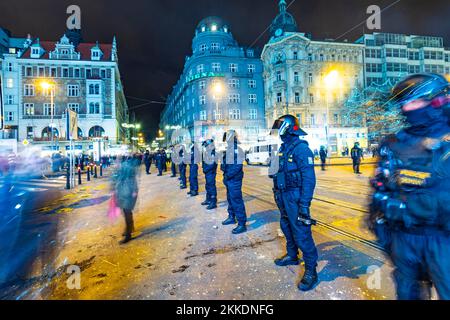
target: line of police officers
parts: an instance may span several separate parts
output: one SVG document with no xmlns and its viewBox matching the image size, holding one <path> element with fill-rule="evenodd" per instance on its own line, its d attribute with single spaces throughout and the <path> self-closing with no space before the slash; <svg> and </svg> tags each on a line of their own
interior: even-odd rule
<svg viewBox="0 0 450 320">
<path fill-rule="evenodd" d="M 393 88 L 390 102 L 399 105 L 409 127 L 385 139 L 379 151 L 381 158 L 373 183 L 375 189 L 368 219 L 369 227 L 385 247 L 395 266 L 395 276 L 398 298 L 403 299 L 428 299 L 433 284 L 441 299 L 450 299 L 450 189 L 450 131 L 448 109 L 449 83 L 444 77 L 432 74 L 419 74 L 408 77 Z M 308 135 L 300 127 L 297 117 L 286 115 L 275 121 L 272 129 L 277 130 L 283 142 L 278 153 L 278 168 L 269 175 L 273 180 L 273 189 L 275 200 L 280 212 L 280 225 L 286 239 L 286 255 L 274 261 L 277 266 L 299 265 L 300 261 L 298 255 L 300 249 L 305 265 L 305 272 L 298 286 L 301 291 L 312 290 L 318 283 L 317 265 L 318 254 L 312 235 L 311 227 L 317 223 L 311 218 L 310 209 L 316 183 L 314 167 L 314 156 L 307 143 L 298 137 Z M 244 155 L 234 130 L 230 130 L 223 136 L 228 147 L 221 160 L 221 167 L 227 192 L 229 217 L 222 224 L 237 224 L 233 234 L 245 233 L 247 218 L 242 194 L 243 168 Z M 215 182 L 218 162 L 213 139 L 204 142 L 203 172 L 206 178 L 206 199 L 203 203 L 209 210 L 217 208 L 217 192 Z M 190 196 L 198 196 L 198 166 L 196 162 L 199 151 L 192 144 L 189 164 Z M 181 189 L 186 189 L 186 162 L 181 161 L 185 151 L 182 146 L 177 153 L 180 172 Z"/>
</svg>

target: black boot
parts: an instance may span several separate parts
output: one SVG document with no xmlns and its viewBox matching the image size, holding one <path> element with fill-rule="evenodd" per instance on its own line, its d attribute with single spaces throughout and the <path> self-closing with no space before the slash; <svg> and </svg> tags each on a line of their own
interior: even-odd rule
<svg viewBox="0 0 450 320">
<path fill-rule="evenodd" d="M 318 283 L 318 277 L 316 269 L 316 267 L 306 267 L 305 272 L 302 279 L 298 285 L 298 289 L 302 291 L 309 291 L 313 289 Z"/>
<path fill-rule="evenodd" d="M 201 203 L 202 206 L 206 206 L 210 204 L 210 200 L 208 199 L 205 200 L 205 201 Z"/>
<path fill-rule="evenodd" d="M 207 209 L 208 210 L 212 210 L 217 208 L 217 202 L 215 201 L 211 201 L 208 206 Z"/>
<path fill-rule="evenodd" d="M 299 265 L 300 262 L 298 258 L 296 256 L 295 258 L 288 256 L 290 255 L 286 255 L 282 257 L 274 260 L 274 263 L 278 266 L 280 266 Z"/>
<path fill-rule="evenodd" d="M 239 225 L 234 229 L 233 228 L 232 233 L 236 235 L 239 234 L 243 233 L 247 231 L 247 229 L 245 225 Z"/>
<path fill-rule="evenodd" d="M 191 197 L 194 197 L 199 195 L 200 194 L 196 191 L 191 191 L 190 193 Z"/>
<path fill-rule="evenodd" d="M 186 195 L 191 195 L 192 193 L 192 191 L 190 191 L 186 193 L 188 194 Z"/>
<path fill-rule="evenodd" d="M 181 184 L 180 189 L 187 189 L 187 186 L 186 185 L 182 185 Z"/>
<path fill-rule="evenodd" d="M 232 217 L 228 217 L 227 219 L 222 222 L 222 225 L 229 225 L 236 224 L 236 219 Z"/>
</svg>

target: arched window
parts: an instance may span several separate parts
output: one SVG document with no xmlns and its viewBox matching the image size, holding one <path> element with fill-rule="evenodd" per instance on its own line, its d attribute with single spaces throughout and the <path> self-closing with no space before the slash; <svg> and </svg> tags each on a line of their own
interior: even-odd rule
<svg viewBox="0 0 450 320">
<path fill-rule="evenodd" d="M 79 139 L 83 137 L 83 130 L 82 132 L 81 128 L 78 127 L 77 132 L 78 137 Z"/>
<path fill-rule="evenodd" d="M 53 132 L 53 135 L 56 139 L 59 135 L 59 133 L 57 129 L 55 128 L 54 127 L 52 132 L 52 127 L 47 127 L 42 130 L 41 138 L 42 137 L 44 139 L 51 139 L 52 133 Z"/>
<path fill-rule="evenodd" d="M 98 138 L 104 136 L 105 130 L 100 126 L 93 126 L 89 131 L 89 137 L 92 138 Z"/>
</svg>

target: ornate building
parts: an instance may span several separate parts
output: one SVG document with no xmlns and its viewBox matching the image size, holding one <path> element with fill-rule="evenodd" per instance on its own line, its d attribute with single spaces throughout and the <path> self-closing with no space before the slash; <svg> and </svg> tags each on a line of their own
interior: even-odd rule
<svg viewBox="0 0 450 320">
<path fill-rule="evenodd" d="M 167 104 L 161 116 L 160 127 L 166 134 L 167 139 L 171 138 L 174 127 L 180 127 L 187 130 L 192 138 L 198 139 L 222 136 L 224 130 L 229 127 L 237 130 L 243 142 L 249 142 L 256 141 L 259 134 L 264 128 L 264 110 L 263 67 L 257 50 L 239 46 L 237 42 L 232 35 L 230 25 L 222 19 L 217 17 L 208 17 L 200 22 L 196 28 L 192 44 L 192 55 L 187 57 L 182 75 L 167 100 Z"/>
<path fill-rule="evenodd" d="M 322 41 L 312 40 L 311 36 L 299 31 L 296 20 L 287 10 L 285 0 L 280 0 L 279 5 L 279 13 L 273 21 L 270 29 L 271 38 L 262 51 L 262 59 L 264 67 L 265 102 L 267 126 L 271 125 L 275 119 L 284 114 L 289 113 L 298 117 L 302 126 L 309 134 L 307 138 L 313 149 L 318 149 L 322 145 L 328 145 L 332 153 L 339 153 L 343 148 L 352 146 L 355 141 L 359 141 L 363 147 L 367 147 L 367 129 L 361 120 L 361 127 L 352 127 L 348 125 L 343 111 L 343 105 L 354 90 L 359 90 L 364 86 L 363 71 L 363 59 L 364 45 L 326 40 Z"/>
<path fill-rule="evenodd" d="M 2 67 L 3 119 L 4 128 L 9 134 L 20 142 L 26 140 L 47 150 L 64 151 L 66 144 L 66 109 L 70 108 L 78 113 L 78 134 L 77 149 L 87 151 L 93 147 L 92 140 L 97 138 L 107 141 L 106 145 L 114 145 L 122 143 L 126 135 L 121 125 L 128 120 L 128 110 L 125 98 L 118 65 L 117 46 L 115 38 L 110 44 L 90 43 L 82 42 L 80 31 L 69 31 L 57 41 L 42 41 L 38 38 L 27 37 L 20 48 L 11 47 L 3 55 Z M 54 142 L 53 146 L 49 144 L 50 140 Z"/>
</svg>

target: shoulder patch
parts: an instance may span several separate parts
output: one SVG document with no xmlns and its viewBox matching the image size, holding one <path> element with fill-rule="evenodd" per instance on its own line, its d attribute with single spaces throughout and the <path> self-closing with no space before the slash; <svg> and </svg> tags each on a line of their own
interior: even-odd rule
<svg viewBox="0 0 450 320">
<path fill-rule="evenodd" d="M 314 163 L 314 159 L 312 157 L 308 157 L 308 163 L 309 165 L 313 165 Z"/>
</svg>

